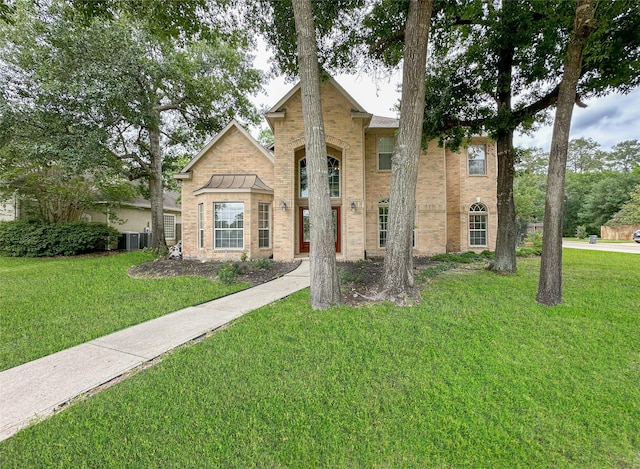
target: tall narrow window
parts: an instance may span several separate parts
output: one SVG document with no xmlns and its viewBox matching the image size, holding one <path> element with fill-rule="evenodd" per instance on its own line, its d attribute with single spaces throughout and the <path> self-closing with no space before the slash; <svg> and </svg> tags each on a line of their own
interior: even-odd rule
<svg viewBox="0 0 640 469">
<path fill-rule="evenodd" d="M 389 218 L 389 199 L 384 199 L 379 202 L 378 227 L 378 231 L 379 247 L 384 248 L 387 246 L 388 222 Z M 416 237 L 415 222 L 414 224 L 414 229 L 412 235 L 412 247 L 415 248 L 416 246 Z"/>
<path fill-rule="evenodd" d="M 469 220 L 469 242 L 470 246 L 487 246 L 487 210 L 485 205 L 479 203 L 475 203 L 470 207 Z"/>
<path fill-rule="evenodd" d="M 468 175 L 486 175 L 486 150 L 485 145 L 470 145 L 468 148 Z"/>
<path fill-rule="evenodd" d="M 163 221 L 164 225 L 165 239 L 172 240 L 176 238 L 175 222 L 176 218 L 174 214 L 163 214 Z"/>
<path fill-rule="evenodd" d="M 201 202 L 198 206 L 198 248 L 204 248 L 204 204 Z"/>
<path fill-rule="evenodd" d="M 331 156 L 327 156 L 328 180 L 331 198 L 336 198 L 340 197 L 340 164 L 339 160 Z M 306 158 L 302 158 L 299 162 L 299 198 L 308 198 L 308 183 L 307 162 Z"/>
<path fill-rule="evenodd" d="M 243 249 L 244 245 L 244 224 L 243 220 L 244 214 L 244 203 L 226 203 L 214 203 L 214 248 L 221 249 Z"/>
<path fill-rule="evenodd" d="M 394 145 L 394 137 L 379 137 L 378 140 L 378 170 L 391 170 L 393 149 Z"/>
<path fill-rule="evenodd" d="M 267 203 L 258 203 L 258 234 L 259 248 L 270 248 L 270 209 L 271 205 Z"/>
</svg>

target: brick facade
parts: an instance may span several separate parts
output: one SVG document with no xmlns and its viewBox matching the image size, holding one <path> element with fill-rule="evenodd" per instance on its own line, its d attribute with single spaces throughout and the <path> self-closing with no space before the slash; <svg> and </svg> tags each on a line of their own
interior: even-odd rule
<svg viewBox="0 0 640 469">
<path fill-rule="evenodd" d="M 272 256 L 276 260 L 287 261 L 306 254 L 301 251 L 301 209 L 308 206 L 308 199 L 301 197 L 299 177 L 300 162 L 305 156 L 301 97 L 298 84 L 265 115 L 274 133 L 274 148 L 272 153 L 261 147 L 241 126 L 233 122 L 207 145 L 176 177 L 182 180 L 183 236 L 183 253 L 186 258 L 215 259 L 238 259 L 244 250 L 251 258 Z M 376 118 L 369 114 L 334 81 L 330 80 L 322 85 L 322 105 L 328 154 L 339 161 L 340 191 L 331 203 L 339 212 L 340 244 L 338 259 L 355 260 L 368 256 L 383 256 L 384 248 L 379 247 L 378 214 L 380 203 L 389 197 L 391 171 L 378 169 L 378 137 L 393 137 L 397 129 L 397 120 Z M 420 158 L 416 199 L 415 255 L 430 255 L 441 252 L 469 250 L 468 210 L 479 200 L 487 209 L 487 246 L 474 246 L 475 250 L 494 249 L 496 221 L 496 152 L 494 143 L 478 137 L 471 142 L 486 145 L 486 175 L 469 177 L 466 148 L 456 153 L 439 147 L 435 141 L 430 143 Z M 242 202 L 244 206 L 244 249 L 213 249 L 213 206 L 214 202 Z M 222 188 L 202 190 L 212 175 L 256 174 L 270 189 L 245 188 L 226 191 Z M 258 204 L 262 203 L 271 203 L 271 248 L 258 248 Z M 198 206 L 204 203 L 204 247 L 198 245 Z"/>
</svg>

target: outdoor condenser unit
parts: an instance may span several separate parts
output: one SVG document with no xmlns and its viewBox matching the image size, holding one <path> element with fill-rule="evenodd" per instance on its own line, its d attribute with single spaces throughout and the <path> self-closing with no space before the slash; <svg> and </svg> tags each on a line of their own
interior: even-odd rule
<svg viewBox="0 0 640 469">
<path fill-rule="evenodd" d="M 140 233 L 134 232 L 123 232 L 120 236 L 118 245 L 118 249 L 123 249 L 127 251 L 138 250 L 140 249 Z"/>
</svg>

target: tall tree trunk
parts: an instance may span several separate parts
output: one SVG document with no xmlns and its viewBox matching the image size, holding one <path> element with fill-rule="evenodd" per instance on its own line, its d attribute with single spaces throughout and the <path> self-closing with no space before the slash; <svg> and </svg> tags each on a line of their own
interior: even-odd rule
<svg viewBox="0 0 640 469">
<path fill-rule="evenodd" d="M 301 83 L 302 102 L 309 186 L 310 234 L 310 295 L 312 309 L 325 309 L 341 302 L 338 271 L 336 263 L 333 218 L 332 214 L 328 179 L 327 154 L 320 94 L 320 78 L 315 28 L 311 0 L 293 0 L 294 17 L 296 28 L 299 72 Z"/>
<path fill-rule="evenodd" d="M 579 0 L 577 5 L 573 33 L 569 41 L 563 77 L 560 86 L 550 151 L 545 208 L 542 255 L 538 288 L 536 299 L 539 303 L 547 305 L 559 305 L 562 301 L 562 231 L 565 179 L 571 120 L 576 97 L 576 91 L 582 64 L 582 56 L 585 43 L 593 28 L 594 11 L 590 0 Z"/>
<path fill-rule="evenodd" d="M 513 130 L 500 136 L 497 140 L 498 173 L 497 178 L 497 214 L 498 218 L 496 244 L 496 253 L 492 268 L 495 272 L 504 273 L 514 273 L 516 269 L 516 220 L 514 196 L 513 192 L 515 171 L 514 167 L 515 159 L 515 154 L 513 146 Z"/>
<path fill-rule="evenodd" d="M 149 129 L 150 147 L 149 189 L 151 210 L 151 248 L 160 252 L 164 251 L 167 248 L 164 230 L 163 209 L 163 196 L 162 151 L 160 143 L 160 129 Z"/>
<path fill-rule="evenodd" d="M 496 242 L 496 254 L 492 268 L 495 272 L 504 273 L 513 273 L 517 270 L 516 255 L 516 226 L 515 203 L 513 194 L 515 155 L 513 144 L 514 127 L 504 121 L 503 128 L 497 135 L 497 156 L 498 162 L 497 185 L 497 214 L 498 218 Z M 496 100 L 498 109 L 497 116 L 504 116 L 503 120 L 512 114 L 512 99 L 513 63 L 515 51 L 514 44 L 506 43 L 500 52 L 497 65 L 498 77 L 496 91 Z M 509 1 L 503 4 L 504 13 L 506 17 L 512 16 L 506 10 L 518 7 Z"/>
<path fill-rule="evenodd" d="M 403 77 L 398 138 L 393 152 L 387 243 L 383 274 L 382 297 L 398 303 L 406 301 L 407 292 L 413 285 L 413 253 L 412 249 L 415 215 L 417 175 L 422 141 L 422 125 L 425 102 L 425 84 L 427 48 L 434 0 L 410 0 L 406 26 L 404 52 Z"/>
</svg>

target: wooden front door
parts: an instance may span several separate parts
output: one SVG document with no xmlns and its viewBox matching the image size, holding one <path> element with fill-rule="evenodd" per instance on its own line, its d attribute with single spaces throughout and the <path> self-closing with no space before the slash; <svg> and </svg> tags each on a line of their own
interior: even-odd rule
<svg viewBox="0 0 640 469">
<path fill-rule="evenodd" d="M 309 211 L 309 207 L 299 207 L 299 235 L 300 253 L 308 253 L 310 248 L 310 234 Z M 335 205 L 332 209 L 334 231 L 335 249 L 337 253 L 341 252 L 340 207 Z"/>
</svg>

